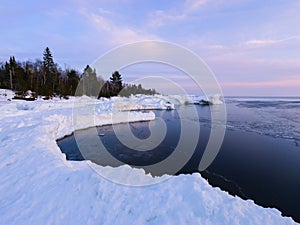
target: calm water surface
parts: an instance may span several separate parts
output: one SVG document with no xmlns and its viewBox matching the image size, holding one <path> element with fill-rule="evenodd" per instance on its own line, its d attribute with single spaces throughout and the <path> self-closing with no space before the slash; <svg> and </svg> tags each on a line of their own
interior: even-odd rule
<svg viewBox="0 0 300 225">
<path fill-rule="evenodd" d="M 252 199 L 258 204 L 265 207 L 274 207 L 280 210 L 284 215 L 292 216 L 295 221 L 300 222 L 299 192 L 300 188 L 300 149 L 299 145 L 300 135 L 300 101 L 296 99 L 273 99 L 251 98 L 247 99 L 229 98 L 227 102 L 227 110 L 228 120 L 225 138 L 218 155 L 211 165 L 204 171 L 200 172 L 202 176 L 208 180 L 211 185 L 217 186 L 233 195 L 237 195 L 245 199 Z M 96 133 L 106 149 L 95 149 L 87 147 L 83 154 L 79 150 L 73 135 L 58 141 L 60 147 L 69 160 L 81 160 L 88 159 L 100 165 L 118 166 L 124 164 L 128 164 L 134 167 L 144 167 L 146 171 L 154 175 L 168 174 L 168 170 L 152 171 L 147 167 L 165 159 L 174 152 L 180 138 L 182 122 L 190 120 L 195 123 L 200 123 L 200 134 L 198 144 L 191 158 L 186 164 L 181 166 L 177 174 L 198 172 L 198 166 L 210 135 L 210 108 L 201 106 L 182 106 L 179 110 L 191 110 L 196 108 L 199 118 L 180 118 L 177 110 L 171 111 L 164 111 L 160 110 L 154 111 L 156 115 L 164 120 L 167 128 L 167 134 L 161 143 L 154 150 L 144 151 L 137 151 L 124 146 L 116 137 L 113 126 L 97 127 Z M 148 122 L 131 123 L 130 128 L 133 134 L 140 139 L 148 138 L 150 134 L 149 126 L 155 126 L 159 119 Z M 90 137 L 95 134 L 95 129 L 80 130 L 80 137 L 84 138 L 88 146 Z M 120 162 L 111 161 L 105 157 L 104 151 L 107 151 Z M 127 124 L 113 125 L 120 131 L 125 131 Z M 184 156 L 185 150 L 179 153 Z M 193 132 L 192 128 L 189 132 Z"/>
</svg>

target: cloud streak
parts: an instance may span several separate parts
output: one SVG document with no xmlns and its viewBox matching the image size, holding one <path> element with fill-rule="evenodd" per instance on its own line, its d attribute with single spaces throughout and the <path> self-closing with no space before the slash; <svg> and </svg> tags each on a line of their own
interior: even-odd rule
<svg viewBox="0 0 300 225">
<path fill-rule="evenodd" d="M 281 39 L 255 39 L 246 41 L 246 46 L 258 46 L 275 45 L 279 45 L 283 43 L 287 43 L 289 41 L 295 41 L 300 40 L 300 35 L 294 35 Z"/>
<path fill-rule="evenodd" d="M 151 27 L 161 27 L 167 25 L 167 23 L 172 22 L 177 22 L 189 18 L 189 15 L 197 10 L 206 4 L 207 4 L 208 0 L 185 0 L 183 3 L 176 7 L 166 10 L 158 10 L 150 13 L 149 18 L 148 25 Z"/>
<path fill-rule="evenodd" d="M 221 83 L 221 86 L 224 87 L 246 87 L 261 88 L 268 87 L 279 88 L 298 87 L 300 88 L 300 73 L 299 75 L 299 79 L 278 80 L 263 81 L 253 82 L 229 82 Z M 300 94 L 300 91 L 299 92 Z"/>
<path fill-rule="evenodd" d="M 87 23 L 90 24 L 95 34 L 99 34 L 105 32 L 106 38 L 106 42 L 110 42 L 111 45 L 118 45 L 125 44 L 138 41 L 146 40 L 159 39 L 158 37 L 152 34 L 150 34 L 142 30 L 122 25 L 122 26 L 117 25 L 114 21 L 104 16 L 106 13 L 104 15 L 100 15 L 103 10 L 98 14 L 94 12 L 91 12 L 86 9 L 81 9 L 81 14 L 87 19 Z"/>
</svg>

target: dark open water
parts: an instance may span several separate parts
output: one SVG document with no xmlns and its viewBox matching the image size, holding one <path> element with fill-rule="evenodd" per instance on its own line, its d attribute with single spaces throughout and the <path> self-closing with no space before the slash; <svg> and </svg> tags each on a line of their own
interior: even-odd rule
<svg viewBox="0 0 300 225">
<path fill-rule="evenodd" d="M 252 199 L 258 204 L 265 207 L 274 207 L 280 210 L 284 215 L 292 217 L 295 221 L 300 222 L 300 209 L 299 205 L 300 199 L 300 149 L 299 145 L 300 135 L 300 102 L 297 98 L 289 99 L 270 99 L 254 98 L 244 99 L 232 98 L 227 100 L 228 125 L 221 149 L 213 163 L 204 171 L 200 172 L 202 176 L 208 180 L 211 185 L 219 187 L 233 195 L 237 195 L 245 199 Z M 112 126 L 97 127 L 98 135 L 106 149 L 101 149 L 96 151 L 83 150 L 85 158 L 103 166 L 107 165 L 116 166 L 124 164 L 140 167 L 154 164 L 165 159 L 173 152 L 177 145 L 181 130 L 181 119 L 176 111 L 166 111 L 156 110 L 154 114 L 164 120 L 167 127 L 167 135 L 155 149 L 147 151 L 136 151 L 125 146 L 118 140 Z M 201 106 L 181 106 L 180 110 L 190 110 L 195 107 L 200 118 L 194 123 L 200 123 L 201 129 L 198 144 L 191 159 L 176 174 L 198 172 L 198 166 L 210 135 L 210 108 Z M 77 146 L 74 136 L 70 136 L 58 141 L 59 146 L 69 160 L 85 160 Z M 156 121 L 132 123 L 130 125 L 131 130 L 136 137 L 144 139 L 150 136 L 149 126 L 155 126 Z M 94 135 L 92 129 L 77 131 L 89 144 L 89 136 Z M 113 156 L 123 163 L 111 162 L 104 157 L 102 152 L 107 150 Z M 168 174 L 168 170 L 153 171 L 144 169 L 154 175 Z M 125 130 L 126 124 L 113 125 L 119 130 Z M 185 155 L 184 150 L 181 154 Z"/>
</svg>

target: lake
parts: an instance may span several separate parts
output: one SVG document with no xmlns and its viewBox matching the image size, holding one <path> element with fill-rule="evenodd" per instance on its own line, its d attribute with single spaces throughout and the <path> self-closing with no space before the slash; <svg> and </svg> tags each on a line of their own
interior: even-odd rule
<svg viewBox="0 0 300 225">
<path fill-rule="evenodd" d="M 146 172 L 156 176 L 171 173 L 168 166 L 158 169 L 153 169 L 152 165 L 168 159 L 174 152 L 178 143 L 182 130 L 183 123 L 196 123 L 200 125 L 199 141 L 189 160 L 183 165 L 179 165 L 176 174 L 186 174 L 198 172 L 213 186 L 218 187 L 232 195 L 236 195 L 244 199 L 252 199 L 259 205 L 266 207 L 274 207 L 280 210 L 284 215 L 292 217 L 295 221 L 300 222 L 300 197 L 298 193 L 300 189 L 300 149 L 299 145 L 300 135 L 300 101 L 296 98 L 227 98 L 226 103 L 228 120 L 224 140 L 217 156 L 210 166 L 205 171 L 199 171 L 198 167 L 209 138 L 211 127 L 210 107 L 206 106 L 192 105 L 180 106 L 175 110 L 170 111 L 160 110 L 152 110 L 156 115 L 155 121 L 97 127 L 97 134 L 103 144 L 103 148 L 93 149 L 78 149 L 74 135 L 65 138 L 58 141 L 58 145 L 66 155 L 68 160 L 81 160 L 88 159 L 100 165 L 118 166 L 124 164 L 144 168 Z M 128 134 L 128 125 L 131 133 L 141 140 L 147 140 L 151 135 L 150 128 L 159 125 L 163 119 L 166 129 L 166 134 L 159 144 L 151 150 L 143 151 L 138 151 L 123 144 L 118 138 L 118 134 Z M 89 145 L 89 138 L 94 134 L 95 128 L 81 130 L 75 132 Z M 181 117 L 179 112 L 187 112 L 191 110 L 196 110 L 198 117 Z M 188 145 L 185 149 L 180 149 L 177 155 L 179 162 L 187 153 Z M 107 151 L 115 160 L 110 160 L 110 157 L 106 157 Z M 192 127 L 189 131 L 191 135 L 195 132 Z"/>
</svg>

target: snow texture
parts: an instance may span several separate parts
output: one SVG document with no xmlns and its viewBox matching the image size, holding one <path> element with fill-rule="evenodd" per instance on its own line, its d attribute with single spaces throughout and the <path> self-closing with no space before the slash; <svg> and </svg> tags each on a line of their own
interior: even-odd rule
<svg viewBox="0 0 300 225">
<path fill-rule="evenodd" d="M 129 120 L 147 120 L 154 119 L 154 113 L 130 112 L 121 112 L 116 109 L 131 110 L 130 103 L 135 110 L 137 106 L 128 99 L 114 98 L 110 100 L 104 99 L 98 100 L 82 97 L 75 100 L 79 103 L 74 104 L 75 99 L 68 100 L 60 100 L 56 99 L 47 101 L 39 100 L 30 102 L 0 100 L 0 109 L 2 113 L 0 120 L 0 224 L 294 224 L 291 218 L 283 218 L 277 209 L 265 209 L 256 205 L 251 201 L 245 201 L 237 197 L 233 197 L 217 188 L 213 188 L 198 174 L 174 176 L 158 184 L 141 187 L 133 187 L 116 184 L 98 175 L 91 167 L 89 161 L 67 161 L 64 154 L 60 150 L 55 140 L 73 132 L 72 115 L 73 107 L 84 108 L 92 104 L 95 108 L 96 119 L 93 124 L 80 124 L 81 128 L 93 125 L 101 125 L 113 122 L 110 118 L 113 112 L 119 114 L 123 120 L 128 119 L 124 114 L 131 116 Z M 149 179 L 149 175 L 145 175 L 143 170 L 133 169 L 128 166 L 124 166 L 117 168 L 106 167 L 102 168 L 108 173 L 113 173 L 128 179 Z M 163 107 L 162 103 L 156 98 L 141 99 L 141 103 Z"/>
<path fill-rule="evenodd" d="M 223 101 L 219 98 L 221 98 L 220 95 L 214 95 L 210 96 L 186 96 L 186 98 L 185 102 L 188 104 L 198 104 L 202 102 L 200 101 L 204 101 L 203 100 L 207 102 L 212 105 L 216 105 L 223 104 Z"/>
</svg>

